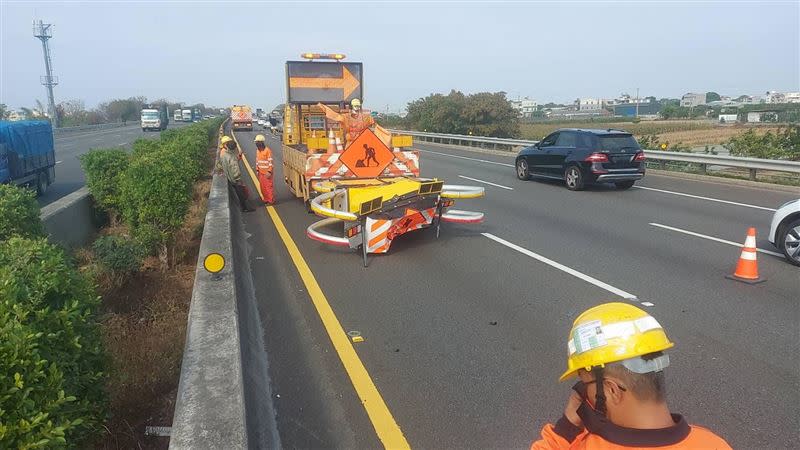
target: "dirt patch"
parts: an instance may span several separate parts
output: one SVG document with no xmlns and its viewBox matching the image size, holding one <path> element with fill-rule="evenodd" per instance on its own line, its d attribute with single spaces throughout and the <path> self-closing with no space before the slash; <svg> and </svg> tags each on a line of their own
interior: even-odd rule
<svg viewBox="0 0 800 450">
<path fill-rule="evenodd" d="M 177 234 L 172 269 L 162 273 L 157 258 L 147 258 L 140 272 L 117 284 L 97 279 L 103 299 L 101 320 L 106 350 L 109 356 L 109 377 L 107 385 L 110 402 L 110 417 L 106 425 L 106 435 L 95 447 L 103 449 L 167 449 L 169 437 L 144 436 L 146 426 L 171 426 L 176 398 L 186 331 L 187 319 L 211 181 L 210 177 L 195 184 L 193 195 L 194 200 L 183 226 Z M 125 234 L 124 225 L 103 232 Z M 77 257 L 84 260 L 91 257 L 85 252 Z"/>
</svg>

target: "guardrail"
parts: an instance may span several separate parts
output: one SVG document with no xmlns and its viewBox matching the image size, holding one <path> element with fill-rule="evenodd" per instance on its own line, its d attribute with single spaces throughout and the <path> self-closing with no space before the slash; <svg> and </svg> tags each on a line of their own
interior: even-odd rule
<svg viewBox="0 0 800 450">
<path fill-rule="evenodd" d="M 709 166 L 717 166 L 739 168 L 748 170 L 750 180 L 756 180 L 756 174 L 758 170 L 763 170 L 793 173 L 800 173 L 800 162 L 796 161 L 763 159 L 718 155 L 650 150 L 645 149 L 647 160 L 658 161 L 660 169 L 666 169 L 666 162 L 677 162 L 694 163 L 699 165 L 701 173 L 706 174 Z M 515 151 L 521 147 L 526 147 L 538 143 L 538 141 L 530 140 L 509 139 L 467 135 L 443 134 L 402 130 L 389 130 L 393 132 L 414 136 L 416 140 L 441 144 L 485 148 L 500 150 Z"/>
<path fill-rule="evenodd" d="M 139 121 L 131 121 L 124 123 L 113 123 L 90 125 L 77 126 L 56 128 L 53 131 L 55 135 L 79 131 L 86 131 L 116 128 L 130 125 L 134 125 L 139 123 Z"/>
</svg>

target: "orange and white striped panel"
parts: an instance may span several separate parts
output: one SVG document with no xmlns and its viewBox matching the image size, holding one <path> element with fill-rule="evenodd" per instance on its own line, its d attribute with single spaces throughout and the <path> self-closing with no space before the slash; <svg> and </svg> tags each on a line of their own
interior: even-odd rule
<svg viewBox="0 0 800 450">
<path fill-rule="evenodd" d="M 367 245 L 367 249 L 368 253 L 384 253 L 388 251 L 391 242 L 388 236 L 388 232 L 393 223 L 393 220 L 373 219 L 368 217 L 366 221 L 366 228 L 365 232 Z"/>
</svg>

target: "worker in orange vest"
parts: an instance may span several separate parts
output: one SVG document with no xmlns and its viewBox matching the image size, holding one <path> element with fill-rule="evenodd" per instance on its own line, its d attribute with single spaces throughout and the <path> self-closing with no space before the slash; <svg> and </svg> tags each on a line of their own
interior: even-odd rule
<svg viewBox="0 0 800 450">
<path fill-rule="evenodd" d="M 260 134 L 255 137 L 254 141 L 257 148 L 256 155 L 256 169 L 258 176 L 263 201 L 268 204 L 274 204 L 273 163 L 272 151 L 266 144 L 265 136 Z"/>
<path fill-rule="evenodd" d="M 561 381 L 577 376 L 579 380 L 575 385 L 562 416 L 555 425 L 547 424 L 542 430 L 540 439 L 532 444 L 531 450 L 578 450 L 591 449 L 610 450 L 638 448 L 663 449 L 704 449 L 731 450 L 730 444 L 706 428 L 690 424 L 680 415 L 671 413 L 666 401 L 666 386 L 663 369 L 669 366 L 669 356 L 664 352 L 673 346 L 660 324 L 644 310 L 630 304 L 615 302 L 593 307 L 581 314 L 574 322 L 568 341 L 567 369 L 561 377 Z"/>
<path fill-rule="evenodd" d="M 375 125 L 377 125 L 371 115 L 363 111 L 361 107 L 361 102 L 358 98 L 351 101 L 351 107 L 349 113 L 341 114 L 321 103 L 316 104 L 324 111 L 326 119 L 339 122 L 346 133 L 346 138 L 348 144 L 354 141 L 362 131 Z"/>
</svg>

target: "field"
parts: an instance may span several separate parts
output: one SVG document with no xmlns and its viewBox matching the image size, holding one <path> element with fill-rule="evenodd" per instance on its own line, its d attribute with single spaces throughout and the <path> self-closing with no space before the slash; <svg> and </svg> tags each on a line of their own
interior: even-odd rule
<svg viewBox="0 0 800 450">
<path fill-rule="evenodd" d="M 671 120 L 669 121 L 643 121 L 639 123 L 625 122 L 611 123 L 573 122 L 554 122 L 527 124 L 520 124 L 521 138 L 526 139 L 538 140 L 555 130 L 559 128 L 613 128 L 628 131 L 638 137 L 652 135 L 656 135 L 661 142 L 679 143 L 691 147 L 698 147 L 722 144 L 732 137 L 752 128 L 759 134 L 777 130 L 779 127 L 746 125 L 724 126 L 709 121 L 687 120 Z"/>
</svg>

